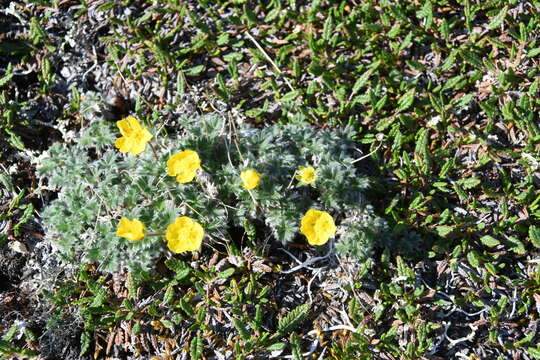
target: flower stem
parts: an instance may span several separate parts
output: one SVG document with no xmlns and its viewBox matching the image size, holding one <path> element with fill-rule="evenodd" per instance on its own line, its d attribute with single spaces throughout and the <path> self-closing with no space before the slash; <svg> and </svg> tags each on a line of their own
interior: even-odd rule
<svg viewBox="0 0 540 360">
<path fill-rule="evenodd" d="M 149 233 L 145 235 L 147 236 L 161 236 L 165 235 L 165 232 L 161 232 L 159 233 Z"/>
<path fill-rule="evenodd" d="M 149 142 L 150 143 L 148 143 L 151 149 L 156 160 L 157 161 L 159 162 L 159 157 L 158 159 L 157 153 L 154 146 Z"/>
<path fill-rule="evenodd" d="M 258 203 L 253 194 L 251 191 L 251 190 L 248 189 L 248 194 L 249 192 L 251 199 L 252 197 L 253 202 L 257 208 L 259 206 Z"/>
</svg>

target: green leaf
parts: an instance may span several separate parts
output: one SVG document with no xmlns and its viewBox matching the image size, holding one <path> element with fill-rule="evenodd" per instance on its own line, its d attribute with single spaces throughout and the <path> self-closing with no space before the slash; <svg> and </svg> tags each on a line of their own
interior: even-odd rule
<svg viewBox="0 0 540 360">
<path fill-rule="evenodd" d="M 457 108 L 461 109 L 469 105 L 472 100 L 474 99 L 474 95 L 472 94 L 467 94 L 463 96 L 455 103 L 456 108 Z"/>
<path fill-rule="evenodd" d="M 279 15 L 281 11 L 281 7 L 277 7 L 268 12 L 268 13 L 264 19 L 264 22 L 273 22 Z"/>
<path fill-rule="evenodd" d="M 34 342 L 36 341 L 36 336 L 28 327 L 24 327 L 23 330 L 25 336 L 27 340 Z"/>
<path fill-rule="evenodd" d="M 397 112 L 401 112 L 407 109 L 413 104 L 415 95 L 415 88 L 412 88 L 404 94 L 402 95 L 398 101 L 398 107 Z"/>
<path fill-rule="evenodd" d="M 223 56 L 223 60 L 227 62 L 236 61 L 241 61 L 243 58 L 243 54 L 238 52 L 232 52 L 234 53 L 230 53 Z"/>
<path fill-rule="evenodd" d="M 427 0 L 421 10 L 417 12 L 417 16 L 418 16 L 425 19 L 425 27 L 429 29 L 431 27 L 433 20 L 433 8 L 432 4 L 430 0 Z"/>
<path fill-rule="evenodd" d="M 416 141 L 414 152 L 417 154 L 421 154 L 424 156 L 428 155 L 428 153 L 429 131 L 425 128 L 420 128 L 416 135 L 417 140 Z"/>
<path fill-rule="evenodd" d="M 429 171 L 431 163 L 431 160 L 428 143 L 429 141 L 429 131 L 425 128 L 421 128 L 416 135 L 417 138 L 414 152 L 415 156 L 414 159 L 415 163 L 419 169 L 422 173 L 427 174 Z"/>
<path fill-rule="evenodd" d="M 462 188 L 466 190 L 471 189 L 477 186 L 481 183 L 481 180 L 477 178 L 464 178 L 466 179 L 461 179 L 456 182 L 462 187 Z"/>
<path fill-rule="evenodd" d="M 523 255 L 527 252 L 524 245 L 520 240 L 515 237 L 511 236 L 507 237 L 507 239 L 510 246 L 510 250 L 516 253 L 516 254 Z"/>
<path fill-rule="evenodd" d="M 476 268 L 479 268 L 480 266 L 480 260 L 478 255 L 475 250 L 470 250 L 467 254 L 467 259 L 469 263 L 469 264 Z"/>
<path fill-rule="evenodd" d="M 229 42 L 230 41 L 230 37 L 228 33 L 222 33 L 217 37 L 216 44 L 219 46 L 227 45 Z"/>
<path fill-rule="evenodd" d="M 277 54 L 280 62 L 284 61 L 286 59 L 287 55 L 296 50 L 296 46 L 292 44 L 288 44 L 280 48 Z M 295 74 L 294 77 L 300 76 L 299 72 L 300 72 L 298 61 L 299 60 L 295 59 L 296 61 L 292 60 L 294 61 L 293 65 L 293 68 L 297 67 L 296 68 L 293 72 Z"/>
<path fill-rule="evenodd" d="M 109 1 L 111 2 L 107 2 L 103 3 L 96 8 L 97 11 L 101 11 L 104 12 L 108 11 L 112 9 L 116 6 L 116 2 L 114 1 Z"/>
<path fill-rule="evenodd" d="M 128 288 L 129 296 L 132 298 L 137 298 L 137 284 L 133 275 L 132 272 L 129 272 L 127 277 L 126 284 L 127 290 Z"/>
<path fill-rule="evenodd" d="M 488 272 L 495 276 L 497 275 L 497 270 L 494 265 L 493 265 L 490 263 L 485 263 L 484 266 Z"/>
<path fill-rule="evenodd" d="M 386 34 L 387 37 L 393 39 L 397 37 L 400 33 L 402 29 L 401 26 L 402 25 L 398 23 L 394 25 Z"/>
<path fill-rule="evenodd" d="M 17 222 L 15 226 L 13 228 L 15 237 L 16 236 L 20 236 L 20 227 L 30 220 L 30 219 L 34 213 L 34 209 L 33 205 L 30 203 L 24 208 L 24 212 Z"/>
<path fill-rule="evenodd" d="M 233 323 L 236 328 L 238 331 L 240 336 L 243 340 L 248 341 L 251 337 L 250 333 L 244 325 L 243 322 L 236 318 L 233 318 Z"/>
<path fill-rule="evenodd" d="M 355 94 L 366 84 L 374 70 L 375 69 L 369 69 L 369 70 L 365 72 L 358 78 L 353 86 L 352 91 L 353 96 Z"/>
<path fill-rule="evenodd" d="M 379 99 L 373 108 L 373 110 L 377 112 L 378 111 L 382 110 L 382 109 L 386 103 L 388 99 L 388 95 L 386 94 L 380 99 Z"/>
<path fill-rule="evenodd" d="M 171 304 L 174 298 L 175 294 L 174 287 L 172 286 L 168 286 L 166 290 L 163 298 L 163 302 L 166 304 Z"/>
<path fill-rule="evenodd" d="M 14 75 L 12 67 L 12 63 L 10 62 L 7 67 L 7 69 L 5 75 L 1 78 L 0 79 L 0 87 L 1 87 L 8 83 Z"/>
<path fill-rule="evenodd" d="M 86 283 L 87 286 L 91 293 L 97 296 L 98 297 L 106 298 L 107 294 L 107 292 L 105 288 L 98 282 L 92 279 L 88 279 Z"/>
<path fill-rule="evenodd" d="M 18 350 L 16 348 L 8 342 L 3 340 L 0 340 L 0 356 L 2 355 L 6 355 L 14 353 Z M 3 356 L 1 359 L 5 359 Z"/>
<path fill-rule="evenodd" d="M 137 323 L 134 324 L 132 328 L 132 334 L 136 336 L 137 335 L 141 333 L 142 329 L 142 328 L 141 324 L 137 322 Z"/>
<path fill-rule="evenodd" d="M 266 350 L 272 351 L 276 351 L 281 350 L 286 346 L 286 343 L 280 342 L 278 342 L 266 347 Z"/>
<path fill-rule="evenodd" d="M 321 66 L 317 60 L 313 60 L 309 66 L 307 70 L 310 73 L 316 76 L 320 76 L 321 75 L 325 72 L 325 68 Z"/>
<path fill-rule="evenodd" d="M 536 334 L 536 333 L 532 331 L 520 340 L 514 343 L 514 345 L 517 349 L 517 347 L 522 347 L 526 344 L 527 344 L 533 339 Z"/>
<path fill-rule="evenodd" d="M 300 95 L 300 91 L 298 90 L 293 90 L 295 91 L 291 91 L 283 95 L 284 96 L 280 99 L 284 102 L 290 101 L 295 99 L 296 98 Z"/>
<path fill-rule="evenodd" d="M 190 317 L 194 317 L 192 316 L 196 315 L 188 301 L 185 297 L 181 299 L 179 303 L 180 308 Z"/>
<path fill-rule="evenodd" d="M 324 41 L 328 41 L 329 40 L 332 33 L 333 25 L 333 21 L 332 16 L 328 16 L 324 24 L 322 37 Z"/>
<path fill-rule="evenodd" d="M 536 359 L 540 359 L 540 345 L 533 348 L 534 347 L 530 347 L 527 349 L 528 355 Z"/>
<path fill-rule="evenodd" d="M 506 6 L 501 10 L 500 10 L 498 14 L 494 17 L 488 25 L 488 30 L 493 30 L 497 28 L 501 25 L 502 25 L 506 17 L 508 9 L 508 6 Z"/>
<path fill-rule="evenodd" d="M 443 90 L 450 90 L 448 89 L 454 90 L 458 90 L 465 86 L 466 81 L 466 77 L 462 75 L 461 75 L 450 78 L 448 81 L 446 81 L 443 87 Z"/>
<path fill-rule="evenodd" d="M 190 354 L 191 360 L 198 360 L 202 355 L 204 347 L 203 346 L 203 340 L 202 336 L 198 333 L 197 334 L 192 340 L 190 346 Z"/>
<path fill-rule="evenodd" d="M 439 177 L 445 177 L 446 175 L 452 168 L 455 164 L 455 158 L 452 158 L 445 162 L 445 163 L 442 167 L 440 173 L 439 172 Z"/>
<path fill-rule="evenodd" d="M 198 75 L 204 71 L 205 69 L 205 65 L 199 65 L 186 69 L 185 74 L 193 76 Z"/>
<path fill-rule="evenodd" d="M 7 341 L 11 341 L 14 337 L 16 334 L 19 327 L 17 323 L 14 323 L 2 337 L 3 340 Z"/>
<path fill-rule="evenodd" d="M 439 236 L 444 237 L 451 233 L 452 232 L 454 228 L 452 226 L 442 225 L 436 227 L 436 230 Z"/>
<path fill-rule="evenodd" d="M 528 51 L 527 56 L 529 58 L 538 56 L 540 53 L 540 47 L 539 47 L 532 49 Z M 0 85 L 1 87 L 1 83 Z"/>
<path fill-rule="evenodd" d="M 11 145 L 20 150 L 24 150 L 25 148 L 24 144 L 21 138 L 14 132 L 10 129 L 6 128 L 4 128 L 4 131 L 10 135 L 9 141 Z"/>
<path fill-rule="evenodd" d="M 82 357 L 86 354 L 90 347 L 91 341 L 91 337 L 90 332 L 86 331 L 84 331 L 81 335 L 80 344 L 81 342 L 80 356 Z"/>
<path fill-rule="evenodd" d="M 160 321 L 163 326 L 169 329 L 173 329 L 174 327 L 174 323 L 171 321 L 167 319 L 161 319 Z"/>
<path fill-rule="evenodd" d="M 453 249 L 452 254 L 452 258 L 456 258 L 460 256 L 461 256 L 462 252 L 462 246 L 460 245 L 458 245 Z"/>
<path fill-rule="evenodd" d="M 257 233 L 255 225 L 247 219 L 244 219 L 243 227 L 247 237 L 254 245 L 255 242 Z"/>
<path fill-rule="evenodd" d="M 457 49 L 453 49 L 450 53 L 448 57 L 442 65 L 441 64 L 440 71 L 442 71 L 443 72 L 450 69 L 454 64 L 456 60 L 457 53 L 458 53 Z"/>
<path fill-rule="evenodd" d="M 443 182 L 434 182 L 433 184 L 433 188 L 434 187 L 440 191 L 445 192 L 451 192 L 451 190 L 447 188 L 448 184 L 449 183 Z"/>
<path fill-rule="evenodd" d="M 299 341 L 298 336 L 297 334 L 293 332 L 290 337 L 291 353 L 292 351 L 293 360 L 302 360 L 303 358 Z"/>
<path fill-rule="evenodd" d="M 529 88 L 529 95 L 534 97 L 540 88 L 540 78 L 536 78 Z"/>
<path fill-rule="evenodd" d="M 283 318 L 279 321 L 277 330 L 281 334 L 285 334 L 294 329 L 304 319 L 308 312 L 310 308 L 309 304 L 306 303 L 297 307 L 290 312 Z"/>
<path fill-rule="evenodd" d="M 540 227 L 536 226 L 530 226 L 529 229 L 529 237 L 531 242 L 536 248 L 540 248 Z"/>
<path fill-rule="evenodd" d="M 218 278 L 225 279 L 229 277 L 234 274 L 235 270 L 234 268 L 229 268 L 223 271 L 218 274 Z"/>
<path fill-rule="evenodd" d="M 395 337 L 400 327 L 396 326 L 392 326 L 387 332 L 382 334 L 380 338 L 380 340 L 384 343 L 391 339 Z"/>
<path fill-rule="evenodd" d="M 495 118 L 499 113 L 499 111 L 498 107 L 497 107 L 491 103 L 486 101 L 479 103 L 481 109 L 486 112 L 486 115 L 491 119 Z"/>
<path fill-rule="evenodd" d="M 385 130 L 396 121 L 396 117 L 395 116 L 391 116 L 389 117 L 383 118 L 377 123 L 376 128 L 375 126 L 376 131 L 381 132 Z"/>
<path fill-rule="evenodd" d="M 401 51 L 407 48 L 412 42 L 413 32 L 411 31 L 405 38 L 399 48 L 399 51 Z"/>
<path fill-rule="evenodd" d="M 254 331 L 259 332 L 262 325 L 263 313 L 262 309 L 261 304 L 257 304 L 256 306 L 256 310 L 254 319 L 251 323 L 251 326 Z"/>
<path fill-rule="evenodd" d="M 443 18 L 440 24 L 440 31 L 442 34 L 443 39 L 448 39 L 450 32 L 449 25 L 446 19 L 444 18 Z"/>
<path fill-rule="evenodd" d="M 483 244 L 489 247 L 493 247 L 499 245 L 500 245 L 500 241 L 495 238 L 489 235 L 485 235 L 480 239 Z"/>
<path fill-rule="evenodd" d="M 484 67 L 481 58 L 475 53 L 471 50 L 469 49 L 465 49 L 460 51 L 460 54 L 463 59 L 464 60 L 478 69 L 483 69 Z"/>
<path fill-rule="evenodd" d="M 165 266 L 176 273 L 175 280 L 180 280 L 186 277 L 190 274 L 191 270 L 192 269 L 188 267 L 186 263 L 180 260 L 174 258 L 170 258 L 165 261 Z"/>
</svg>

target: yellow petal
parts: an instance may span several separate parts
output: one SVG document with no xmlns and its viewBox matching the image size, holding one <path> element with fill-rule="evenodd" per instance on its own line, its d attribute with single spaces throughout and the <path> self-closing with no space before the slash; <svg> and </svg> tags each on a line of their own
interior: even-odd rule
<svg viewBox="0 0 540 360">
<path fill-rule="evenodd" d="M 179 172 L 177 176 L 176 175 L 176 180 L 181 183 L 186 183 L 190 182 L 196 177 L 197 173 L 196 171 L 192 171 L 186 170 L 188 171 L 183 171 Z"/>
<path fill-rule="evenodd" d="M 128 137 L 132 136 L 137 132 L 141 130 L 142 130 L 139 120 L 134 117 L 126 117 L 116 123 L 120 131 L 123 136 L 128 136 Z"/>
<path fill-rule="evenodd" d="M 194 221 L 188 217 L 184 216 L 176 219 L 175 223 L 171 224 L 167 227 L 166 236 L 168 243 L 168 248 L 175 253 L 179 253 L 187 251 L 195 251 L 200 249 L 203 237 L 204 237 L 204 231 L 202 227 L 198 222 Z"/>
<path fill-rule="evenodd" d="M 145 128 L 141 131 L 139 132 L 141 141 L 147 142 L 152 139 L 153 135 Z"/>
<path fill-rule="evenodd" d="M 177 159 L 177 155 L 179 154 L 173 154 L 167 161 L 167 174 L 170 176 L 176 176 L 176 174 L 178 171 L 179 165 L 180 165 Z"/>
<path fill-rule="evenodd" d="M 299 180 L 301 185 L 305 185 L 313 183 L 317 178 L 316 170 L 311 166 L 307 166 L 307 167 L 300 166 L 298 171 L 298 175 L 296 177 L 297 180 Z"/>
<path fill-rule="evenodd" d="M 309 209 L 301 220 L 301 233 L 307 238 L 309 245 L 323 245 L 328 241 L 330 237 L 334 236 L 336 232 L 336 228 L 332 216 L 326 212 L 313 209 Z"/>
<path fill-rule="evenodd" d="M 121 149 L 124 145 L 125 140 L 126 138 L 122 136 L 123 137 L 121 137 L 117 139 L 116 139 L 115 143 L 115 147 L 119 149 Z"/>
<path fill-rule="evenodd" d="M 182 183 L 186 183 L 192 181 L 197 174 L 197 170 L 201 168 L 201 161 L 196 151 L 190 150 L 184 150 L 186 151 L 179 152 L 173 155 L 168 159 L 167 164 L 167 174 L 170 176 L 176 176 L 177 181 Z"/>
<path fill-rule="evenodd" d="M 241 181 L 242 179 L 244 189 L 250 190 L 255 188 L 259 185 L 260 179 L 260 174 L 254 170 L 252 169 L 248 169 L 243 171 L 242 171 L 240 175 Z"/>
<path fill-rule="evenodd" d="M 137 155 L 141 153 L 145 150 L 146 143 L 138 141 L 134 140 L 132 146 L 129 152 L 130 154 Z"/>
<path fill-rule="evenodd" d="M 142 130 L 142 127 L 138 119 L 134 117 L 128 117 L 124 119 L 129 122 L 129 124 L 133 130 L 137 132 Z"/>
<path fill-rule="evenodd" d="M 319 246 L 324 245 L 328 240 L 327 236 L 326 238 L 315 233 L 312 237 L 306 237 L 310 245 Z"/>
<path fill-rule="evenodd" d="M 119 151 L 123 153 L 127 153 L 130 152 L 134 144 L 134 139 L 129 137 L 124 136 L 116 140 L 115 145 L 119 150 Z"/>
<path fill-rule="evenodd" d="M 144 230 L 144 225 L 140 221 L 136 219 L 132 221 L 124 217 L 120 220 L 116 234 L 117 236 L 126 238 L 131 241 L 137 241 L 142 239 L 145 235 Z"/>
</svg>

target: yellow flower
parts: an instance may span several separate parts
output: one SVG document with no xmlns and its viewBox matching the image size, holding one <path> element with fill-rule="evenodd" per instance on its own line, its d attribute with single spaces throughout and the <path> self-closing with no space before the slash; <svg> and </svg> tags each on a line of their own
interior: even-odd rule
<svg viewBox="0 0 540 360">
<path fill-rule="evenodd" d="M 142 127 L 138 120 L 134 117 L 128 117 L 117 122 L 118 127 L 122 136 L 115 141 L 115 147 L 119 149 L 120 152 L 125 153 L 129 153 L 135 155 L 143 153 L 146 143 L 153 137 L 147 129 Z"/>
<path fill-rule="evenodd" d="M 305 166 L 300 166 L 295 179 L 299 180 L 300 184 L 301 185 L 307 185 L 313 183 L 317 178 L 316 170 L 311 166 L 303 167 Z"/>
<path fill-rule="evenodd" d="M 249 169 L 242 171 L 240 176 L 243 183 L 244 190 L 245 189 L 250 190 L 255 188 L 259 185 L 260 179 L 260 174 L 254 170 L 250 169 Z"/>
<path fill-rule="evenodd" d="M 305 235 L 310 245 L 322 245 L 326 243 L 330 237 L 334 236 L 336 232 L 336 228 L 332 216 L 326 212 L 313 209 L 309 209 L 301 221 L 301 233 Z"/>
<path fill-rule="evenodd" d="M 136 241 L 141 240 L 145 236 L 144 229 L 144 225 L 138 220 L 130 220 L 124 217 L 120 219 L 120 220 L 116 234 L 117 236 L 126 238 L 131 241 Z"/>
<path fill-rule="evenodd" d="M 196 151 L 190 150 L 184 150 L 186 151 L 179 152 L 173 155 L 168 159 L 167 164 L 167 174 L 170 176 L 176 176 L 176 180 L 181 183 L 187 183 L 193 180 L 197 174 L 197 170 L 202 170 L 201 165 L 201 161 Z"/>
<path fill-rule="evenodd" d="M 168 243 L 168 248 L 175 253 L 181 253 L 187 251 L 195 251 L 200 249 L 204 233 L 202 226 L 197 222 L 188 217 L 184 216 L 176 219 L 175 223 L 171 224 L 167 227 L 166 236 Z"/>
</svg>

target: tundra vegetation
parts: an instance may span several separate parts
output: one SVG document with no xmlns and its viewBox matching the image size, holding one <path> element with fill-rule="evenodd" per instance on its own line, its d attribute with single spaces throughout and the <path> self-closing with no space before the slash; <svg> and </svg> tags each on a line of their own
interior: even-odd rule
<svg viewBox="0 0 540 360">
<path fill-rule="evenodd" d="M 540 2 L 536 0 L 301 1 L 297 0 L 247 1 L 21 0 L 8 2 L 0 11 L 0 358 L 86 359 L 95 358 L 166 359 L 374 359 L 540 359 L 540 282 Z"/>
</svg>

